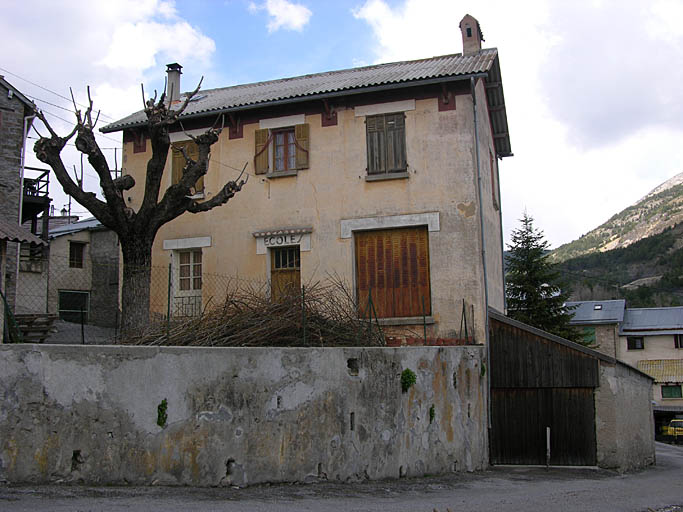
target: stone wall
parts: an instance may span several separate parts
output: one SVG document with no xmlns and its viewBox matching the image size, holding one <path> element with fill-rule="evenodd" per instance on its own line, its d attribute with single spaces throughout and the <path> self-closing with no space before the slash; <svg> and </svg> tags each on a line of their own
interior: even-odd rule
<svg viewBox="0 0 683 512">
<path fill-rule="evenodd" d="M 487 465 L 486 404 L 482 346 L 318 349 L 195 348 L 165 347 L 4 345 L 0 350 L 0 479 L 15 483 L 72 481 L 96 484 L 245 485 L 263 482 L 376 479 L 484 469 Z M 403 394 L 400 374 L 406 367 L 416 373 L 416 384 Z"/>
<path fill-rule="evenodd" d="M 610 364 L 601 360 L 600 365 L 600 386 L 595 391 L 597 452 L 598 466 L 623 471 L 644 467 L 655 463 L 654 428 L 652 408 L 652 379 L 623 363 Z"/>
</svg>

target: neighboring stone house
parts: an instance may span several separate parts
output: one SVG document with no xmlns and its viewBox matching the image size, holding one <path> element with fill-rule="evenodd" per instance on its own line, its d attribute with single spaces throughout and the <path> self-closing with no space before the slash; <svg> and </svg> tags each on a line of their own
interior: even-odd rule
<svg viewBox="0 0 683 512">
<path fill-rule="evenodd" d="M 481 33 L 476 19 L 466 15 L 460 24 L 464 53 L 200 91 L 182 115 L 184 130 L 175 125 L 170 140 L 193 154 L 194 148 L 187 134 L 197 134 L 218 123 L 226 126 L 212 150 L 208 174 L 197 183 L 195 197 L 212 198 L 228 180 L 236 178 L 245 162 L 251 177 L 245 188 L 226 205 L 199 215 L 185 214 L 159 229 L 153 250 L 153 266 L 173 265 L 171 314 L 191 315 L 222 294 L 200 275 L 210 273 L 271 282 L 271 293 L 337 275 L 350 284 L 364 312 L 371 296 L 379 320 L 390 330 L 421 329 L 425 320 L 429 337 L 458 337 L 464 305 L 477 341 L 484 341 L 487 305 L 504 310 L 501 221 L 498 160 L 512 156 L 497 49 L 481 49 Z M 105 133 L 123 131 L 124 172 L 133 176 L 138 185 L 123 195 L 133 209 L 141 205 L 146 165 L 152 150 L 145 134 L 145 115 L 139 112 L 102 128 Z M 163 179 L 168 187 L 181 176 L 184 161 L 179 151 L 170 150 Z M 169 90 L 180 90 L 180 65 L 168 65 Z M 166 298 L 166 283 L 156 282 L 152 295 Z"/>
<path fill-rule="evenodd" d="M 26 222 L 32 227 L 31 231 L 36 234 L 38 217 L 41 213 L 46 220 L 50 202 L 48 194 L 48 172 L 32 170 L 34 177 L 25 176 L 26 169 L 23 165 L 22 153 L 25 149 L 25 139 L 33 121 L 35 105 L 0 75 L 0 217 L 18 226 Z M 43 258 L 44 244 L 24 244 L 20 252 L 18 242 L 7 239 L 5 269 L 1 278 L 4 281 L 2 285 L 10 308 L 14 311 L 17 291 L 16 285 L 19 269 L 19 261 Z"/>
<path fill-rule="evenodd" d="M 655 420 L 659 426 L 666 423 L 677 414 L 683 416 L 683 307 L 639 308 L 627 308 L 624 300 L 569 302 L 568 306 L 577 306 L 571 324 L 588 330 L 586 340 L 590 341 L 591 329 L 594 329 L 594 342 L 591 347 L 641 370 L 655 379 L 653 393 Z"/>
<path fill-rule="evenodd" d="M 50 312 L 59 314 L 60 319 L 80 322 L 82 308 L 84 319 L 87 323 L 111 327 L 115 326 L 118 316 L 119 249 L 117 235 L 93 218 L 54 228 L 50 232 L 50 271 L 48 299 Z"/>
</svg>

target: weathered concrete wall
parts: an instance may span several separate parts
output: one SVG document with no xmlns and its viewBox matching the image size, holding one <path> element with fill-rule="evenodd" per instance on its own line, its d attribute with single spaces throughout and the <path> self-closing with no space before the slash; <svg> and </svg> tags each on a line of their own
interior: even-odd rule
<svg viewBox="0 0 683 512">
<path fill-rule="evenodd" d="M 655 463 L 654 427 L 651 401 L 652 397 L 652 380 L 626 365 L 620 363 L 612 364 L 600 361 L 600 387 L 595 390 L 597 450 L 598 466 L 625 471 L 649 465 Z"/>
<path fill-rule="evenodd" d="M 485 379 L 481 371 L 483 347 L 416 347 L 396 349 L 288 349 L 6 345 L 0 348 L 0 479 L 15 482 L 81 481 L 91 483 L 246 485 L 258 482 L 375 479 L 484 469 L 487 463 Z M 400 374 L 407 367 L 417 374 L 417 383 L 406 393 L 401 393 Z M 160 403 L 167 399 L 167 427 L 157 425 Z"/>
</svg>

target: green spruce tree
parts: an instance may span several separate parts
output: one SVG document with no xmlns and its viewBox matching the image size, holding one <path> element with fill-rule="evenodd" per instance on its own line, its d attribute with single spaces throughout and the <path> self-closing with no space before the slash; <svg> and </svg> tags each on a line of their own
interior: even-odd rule
<svg viewBox="0 0 683 512">
<path fill-rule="evenodd" d="M 578 330 L 568 324 L 573 314 L 564 304 L 569 298 L 568 292 L 562 288 L 561 275 L 554 265 L 548 259 L 549 244 L 544 238 L 544 233 L 533 226 L 533 219 L 525 212 L 521 220 L 521 227 L 512 232 L 512 243 L 508 245 L 506 281 L 506 293 L 508 316 L 514 319 L 564 338 L 579 342 L 583 339 Z"/>
</svg>

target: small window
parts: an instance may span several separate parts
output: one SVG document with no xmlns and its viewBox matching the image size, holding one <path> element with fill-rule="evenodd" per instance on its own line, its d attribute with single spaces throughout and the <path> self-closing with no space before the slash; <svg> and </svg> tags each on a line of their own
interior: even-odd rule
<svg viewBox="0 0 683 512">
<path fill-rule="evenodd" d="M 366 118 L 367 162 L 367 169 L 369 175 L 405 172 L 407 168 L 406 152 L 405 116 L 403 112 L 399 113 L 370 116 Z"/>
<path fill-rule="evenodd" d="M 662 391 L 662 398 L 674 399 L 678 399 L 683 398 L 682 389 L 681 384 L 675 385 L 662 385 L 661 389 Z"/>
<path fill-rule="evenodd" d="M 24 242 L 20 246 L 20 271 L 23 272 L 42 273 L 43 269 L 44 254 L 43 250 L 43 246 L 31 244 Z"/>
<path fill-rule="evenodd" d="M 602 305 L 600 304 L 595 304 L 593 309 L 597 311 L 602 310 Z"/>
<path fill-rule="evenodd" d="M 79 323 L 88 321 L 89 305 L 89 292 L 85 291 L 75 291 L 59 290 L 58 300 L 59 300 L 59 318 L 66 321 Z"/>
<path fill-rule="evenodd" d="M 627 337 L 627 349 L 630 350 L 643 350 L 644 348 L 644 341 L 643 337 Z"/>
<path fill-rule="evenodd" d="M 196 161 L 199 157 L 199 152 L 198 147 L 195 142 L 190 140 L 191 141 L 185 141 L 173 143 L 172 148 L 172 185 L 179 183 L 183 175 L 183 170 L 186 165 L 186 160 L 180 148 L 184 148 L 189 158 Z M 204 176 L 201 176 L 195 184 L 195 193 L 202 193 L 204 190 Z"/>
<path fill-rule="evenodd" d="M 677 349 L 683 349 L 683 334 L 674 334 L 674 347 Z"/>
<path fill-rule="evenodd" d="M 277 173 L 290 173 L 309 168 L 309 143 L 310 133 L 309 124 L 305 123 L 290 127 L 274 129 L 258 129 L 255 133 L 255 143 L 254 166 L 256 174 Z"/>
<path fill-rule="evenodd" d="M 181 291 L 194 290 L 201 290 L 202 284 L 202 254 L 201 250 L 196 250 L 192 251 L 184 251 L 179 253 L 179 288 Z"/>
<path fill-rule="evenodd" d="M 271 249 L 271 296 L 276 302 L 299 294 L 301 286 L 301 277 L 300 246 L 290 246 Z"/>
<path fill-rule="evenodd" d="M 69 241 L 69 268 L 84 268 L 84 252 L 86 243 L 79 242 Z"/>
</svg>

